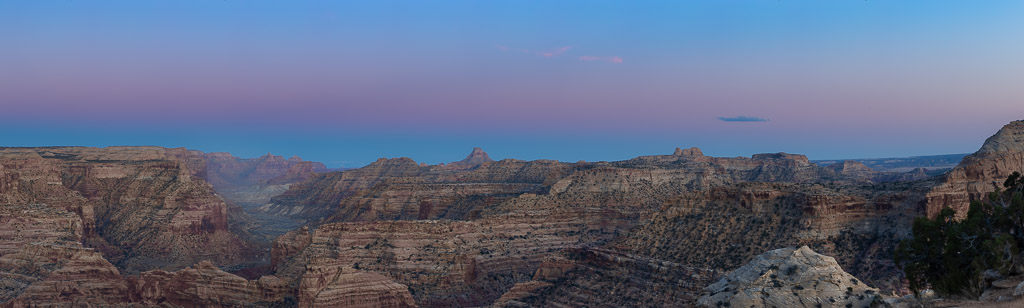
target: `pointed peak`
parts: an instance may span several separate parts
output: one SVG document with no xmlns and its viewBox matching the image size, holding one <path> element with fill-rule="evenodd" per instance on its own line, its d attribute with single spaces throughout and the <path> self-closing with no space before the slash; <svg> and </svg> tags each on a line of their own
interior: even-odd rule
<svg viewBox="0 0 1024 308">
<path fill-rule="evenodd" d="M 303 160 L 302 158 L 297 155 L 293 155 L 293 156 L 287 159 L 288 161 L 293 162 L 302 162 Z"/>
<path fill-rule="evenodd" d="M 470 154 L 466 158 L 458 162 L 454 162 L 451 164 L 468 165 L 478 165 L 489 162 L 493 162 L 494 160 L 490 158 L 488 154 L 479 147 L 474 147 Z"/>
</svg>

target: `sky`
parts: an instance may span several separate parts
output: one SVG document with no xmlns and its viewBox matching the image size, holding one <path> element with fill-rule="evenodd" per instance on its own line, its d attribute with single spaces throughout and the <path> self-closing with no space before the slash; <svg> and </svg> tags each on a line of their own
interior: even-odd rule
<svg viewBox="0 0 1024 308">
<path fill-rule="evenodd" d="M 709 156 L 744 156 L 767 152 L 800 153 L 815 159 L 872 158 L 973 152 L 1001 126 L 1024 115 L 1024 1 L 733 0 L 721 1 L 151 1 L 0 0 L 0 146 L 110 145 L 159 145 L 253 157 L 269 153 L 325 162 L 331 167 L 359 167 L 382 157 L 407 157 L 429 163 L 457 161 L 479 145 L 495 159 L 620 160 L 642 155 L 669 154 L 676 147 L 698 146 Z"/>
</svg>

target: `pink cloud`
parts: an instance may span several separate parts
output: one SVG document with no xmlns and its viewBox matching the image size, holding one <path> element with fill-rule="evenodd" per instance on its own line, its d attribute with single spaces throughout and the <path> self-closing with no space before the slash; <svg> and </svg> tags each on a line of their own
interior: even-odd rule
<svg viewBox="0 0 1024 308">
<path fill-rule="evenodd" d="M 549 51 L 533 52 L 532 53 L 536 55 L 549 58 L 558 56 L 564 54 L 572 48 L 571 46 L 564 46 Z M 530 54 L 531 50 L 520 48 L 516 48 L 503 45 L 495 45 L 496 48 L 502 51 L 510 51 L 524 53 Z"/>
<path fill-rule="evenodd" d="M 611 63 L 620 64 L 624 61 L 623 60 L 622 58 L 618 56 L 581 56 L 577 58 L 582 61 L 606 61 Z"/>
<path fill-rule="evenodd" d="M 568 46 L 564 46 L 548 52 L 544 52 L 538 53 L 540 55 L 546 57 L 552 57 L 560 55 L 568 51 L 572 47 Z"/>
</svg>

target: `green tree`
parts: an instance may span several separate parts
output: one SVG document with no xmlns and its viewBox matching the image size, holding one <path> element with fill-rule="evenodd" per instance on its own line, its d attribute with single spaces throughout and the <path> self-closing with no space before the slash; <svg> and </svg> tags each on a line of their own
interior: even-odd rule
<svg viewBox="0 0 1024 308">
<path fill-rule="evenodd" d="M 987 202 L 972 201 L 965 220 L 955 220 L 955 211 L 946 207 L 933 219 L 922 217 L 915 219 L 912 227 L 913 237 L 901 242 L 894 252 L 895 262 L 903 269 L 911 288 L 915 293 L 928 287 L 945 296 L 956 295 L 979 296 L 986 286 L 982 274 L 987 270 L 995 270 L 1005 275 L 1020 270 L 1022 262 L 1020 247 L 1024 246 L 1024 184 L 1019 173 L 1015 172 L 1005 183 L 1008 191 L 991 193 Z"/>
</svg>

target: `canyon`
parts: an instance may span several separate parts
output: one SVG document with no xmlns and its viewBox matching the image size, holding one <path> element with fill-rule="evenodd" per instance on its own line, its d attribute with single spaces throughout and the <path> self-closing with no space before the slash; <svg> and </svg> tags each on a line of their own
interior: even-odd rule
<svg viewBox="0 0 1024 308">
<path fill-rule="evenodd" d="M 730 158 L 705 156 L 699 148 L 678 148 L 669 155 L 652 155 L 612 162 L 495 160 L 477 147 L 464 160 L 428 166 L 409 158 L 382 158 L 362 168 L 329 172 L 324 164 L 270 155 L 245 160 L 228 154 L 155 147 L 70 147 L 0 148 L 0 303 L 3 307 L 124 305 L 310 307 L 445 307 L 450 306 L 553 307 L 688 306 L 721 302 L 767 304 L 762 297 L 735 299 L 736 288 L 762 288 L 769 267 L 788 268 L 802 261 L 794 281 L 782 281 L 788 288 L 824 279 L 818 274 L 837 275 L 836 288 L 798 290 L 840 298 L 849 286 L 857 294 L 908 294 L 907 286 L 891 257 L 897 241 L 908 236 L 915 217 L 932 216 L 946 206 L 965 213 L 967 204 L 993 191 L 1010 172 L 1024 170 L 1024 120 L 1005 125 L 980 148 L 947 172 L 937 175 L 920 167 L 878 171 L 858 161 L 815 162 L 799 154 L 769 153 Z M 863 305 L 871 300 L 843 298 L 843 304 Z M 772 300 L 791 304 L 794 298 L 779 297 Z"/>
</svg>

